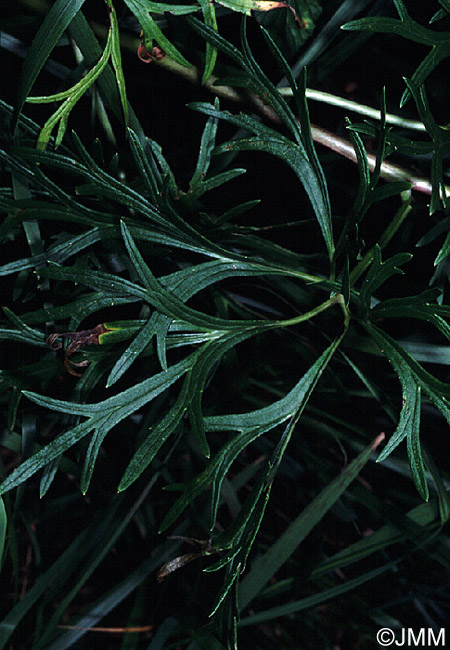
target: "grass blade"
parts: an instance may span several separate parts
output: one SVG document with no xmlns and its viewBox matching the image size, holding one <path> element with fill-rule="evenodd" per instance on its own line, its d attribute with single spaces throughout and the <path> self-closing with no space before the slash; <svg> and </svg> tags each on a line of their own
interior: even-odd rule
<svg viewBox="0 0 450 650">
<path fill-rule="evenodd" d="M 342 494 L 369 460 L 373 452 L 384 438 L 384 434 L 380 434 L 365 450 L 342 471 L 340 475 L 321 492 L 290 525 L 278 540 L 270 548 L 265 555 L 256 560 L 251 570 L 241 583 L 239 594 L 240 609 L 245 608 L 253 599 L 276 572 L 288 559 L 309 533 Z"/>
</svg>

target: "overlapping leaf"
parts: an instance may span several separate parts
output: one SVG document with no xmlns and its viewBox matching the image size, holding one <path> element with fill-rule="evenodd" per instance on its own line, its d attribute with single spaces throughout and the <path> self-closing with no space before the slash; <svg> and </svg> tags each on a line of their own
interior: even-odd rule
<svg viewBox="0 0 450 650">
<path fill-rule="evenodd" d="M 413 83 L 420 87 L 438 64 L 450 55 L 450 33 L 437 31 L 422 26 L 410 17 L 403 0 L 393 0 L 400 19 L 375 17 L 362 18 L 342 25 L 340 29 L 349 30 L 367 30 L 371 32 L 392 33 L 422 44 L 430 46 L 431 50 L 417 68 L 412 78 Z M 403 106 L 411 96 L 411 88 L 404 90 L 401 100 Z"/>
<path fill-rule="evenodd" d="M 24 462 L 0 484 L 0 493 L 2 494 L 21 484 L 43 467 L 63 453 L 91 432 L 99 432 L 104 437 L 113 427 L 140 408 L 152 400 L 176 381 L 191 368 L 198 353 L 195 352 L 184 360 L 179 362 L 167 370 L 145 380 L 111 398 L 95 404 L 80 404 L 58 400 L 29 392 L 24 392 L 27 397 L 41 406 L 64 413 L 86 417 L 85 421 L 61 435 L 39 452 Z M 98 450 L 95 442 L 86 467 L 84 489 L 87 490 L 92 468 L 92 460 Z"/>
</svg>

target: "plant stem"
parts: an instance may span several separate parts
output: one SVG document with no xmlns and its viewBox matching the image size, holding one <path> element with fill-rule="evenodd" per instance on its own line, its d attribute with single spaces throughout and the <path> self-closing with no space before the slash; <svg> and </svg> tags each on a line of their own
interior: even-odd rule
<svg viewBox="0 0 450 650">
<path fill-rule="evenodd" d="M 253 92 L 240 92 L 231 87 L 213 85 L 219 78 L 212 74 L 203 86 L 215 95 L 224 99 L 236 102 L 251 101 L 260 114 L 275 123 L 281 123 L 278 115 Z M 380 174 L 386 181 L 398 181 L 402 180 L 411 182 L 413 190 L 426 194 L 431 195 L 432 185 L 428 178 L 415 176 L 412 171 L 398 165 L 382 162 Z M 311 130 L 314 141 L 330 149 L 356 163 L 356 155 L 351 143 L 319 126 L 311 124 Z M 316 100 L 343 107 L 375 118 L 379 117 L 379 111 L 336 96 L 311 89 L 307 89 L 307 97 Z M 176 62 L 167 55 L 160 61 L 153 60 L 152 65 L 161 67 L 195 84 L 201 84 L 202 73 L 196 67 L 188 68 Z M 40 13 L 47 13 L 51 5 L 45 0 L 19 0 L 20 4 Z M 139 39 L 121 33 L 120 40 L 122 48 L 132 52 L 137 52 L 140 43 Z M 407 120 L 390 114 L 390 123 L 409 128 L 419 129 L 419 123 L 412 120 Z M 102 38 L 106 37 L 108 27 L 92 21 L 91 26 L 95 33 Z M 367 152 L 370 169 L 374 169 L 376 161 L 376 156 Z M 450 195 L 450 187 L 445 186 L 445 192 Z M 281 92 L 288 95 L 288 89 L 282 88 Z"/>
<path fill-rule="evenodd" d="M 381 112 L 377 109 L 322 91 L 306 88 L 306 98 L 349 110 L 356 113 L 370 117 L 377 120 L 381 119 Z M 424 124 L 420 121 L 404 118 L 394 114 L 386 113 L 386 123 L 401 127 L 424 132 L 426 131 Z M 291 87 L 282 87 L 277 89 L 283 96 L 290 97 L 293 95 Z"/>
<path fill-rule="evenodd" d="M 218 78 L 213 74 L 203 86 L 219 97 L 227 100 L 240 102 L 250 99 L 260 114 L 276 123 L 281 123 L 278 115 L 254 93 L 249 92 L 243 93 L 227 86 L 218 86 L 214 85 Z M 432 193 L 432 185 L 429 179 L 415 175 L 412 171 L 393 163 L 383 162 L 380 171 L 380 176 L 387 181 L 407 181 L 411 183 L 413 190 L 429 195 Z M 311 133 L 314 141 L 356 163 L 357 159 L 353 146 L 350 141 L 344 139 L 319 126 L 311 124 Z M 163 60 L 155 64 L 194 83 L 198 83 L 202 76 L 197 68 L 186 68 L 166 56 Z M 374 170 L 376 163 L 376 155 L 367 152 L 370 171 Z M 445 186 L 446 193 L 450 195 L 450 187 Z M 307 93 L 315 93 L 320 92 L 307 89 Z M 407 120 L 412 129 L 411 124 L 418 124 L 411 120 Z M 334 99 L 345 102 L 341 97 Z M 380 113 L 373 109 L 369 109 L 375 113 Z"/>
<path fill-rule="evenodd" d="M 338 303 L 342 305 L 342 294 L 335 294 L 331 298 L 309 311 L 305 313 L 295 317 L 281 321 L 278 321 L 275 323 L 277 327 L 282 327 L 294 325 L 309 320 L 327 309 Z"/>
</svg>

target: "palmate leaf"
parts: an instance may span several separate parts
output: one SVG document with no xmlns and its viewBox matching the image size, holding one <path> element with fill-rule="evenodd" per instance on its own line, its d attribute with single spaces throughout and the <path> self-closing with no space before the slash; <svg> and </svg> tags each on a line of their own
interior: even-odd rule
<svg viewBox="0 0 450 650">
<path fill-rule="evenodd" d="M 111 398 L 95 404 L 80 404 L 58 400 L 26 391 L 24 393 L 30 400 L 41 406 L 67 414 L 85 416 L 87 420 L 71 429 L 57 438 L 39 452 L 25 461 L 0 484 L 0 494 L 7 492 L 25 481 L 43 467 L 63 453 L 92 431 L 98 431 L 105 435 L 117 424 L 152 400 L 175 382 L 192 367 L 199 352 L 194 352 L 184 360 L 179 362 L 167 370 L 145 380 Z M 90 475 L 90 466 L 85 473 L 87 483 Z M 91 449 L 95 455 L 95 446 Z M 84 486 L 87 489 L 86 482 Z"/>
<path fill-rule="evenodd" d="M 155 278 L 137 248 L 126 225 L 122 223 L 122 229 L 126 242 L 127 249 L 140 278 L 145 285 L 145 288 L 112 274 L 90 271 L 76 268 L 50 267 L 40 271 L 41 276 L 61 280 L 73 280 L 109 294 L 113 297 L 132 297 L 148 303 L 161 313 L 172 318 L 188 321 L 192 326 L 214 331 L 219 330 L 241 330 L 246 327 L 272 328 L 279 325 L 279 321 L 249 320 L 250 321 L 225 319 L 205 314 L 189 307 L 172 292 L 167 290 L 162 283 Z M 213 268 L 200 265 L 194 269 L 185 271 L 186 281 L 184 288 L 186 299 L 201 289 L 215 281 L 235 275 L 290 275 L 288 270 L 256 263 L 229 261 L 217 264 L 216 275 L 211 274 Z M 203 285 L 196 282 L 203 276 Z M 302 272 L 293 274 L 303 277 Z M 325 307 L 325 302 L 322 307 L 318 306 L 319 311 Z M 309 275 L 303 279 L 310 279 Z"/>
<path fill-rule="evenodd" d="M 262 27 L 262 32 L 265 40 L 272 54 L 276 60 L 281 70 L 285 75 L 292 90 L 297 109 L 298 117 L 301 127 L 301 139 L 313 171 L 315 172 L 323 204 L 326 209 L 326 218 L 330 221 L 329 232 L 331 237 L 331 209 L 326 178 L 316 152 L 312 136 L 308 105 L 306 98 L 306 90 L 307 74 L 305 68 L 300 75 L 299 85 L 293 76 L 289 65 L 268 31 Z"/>
<path fill-rule="evenodd" d="M 30 147 L 13 147 L 15 154 L 21 158 L 12 158 L 20 172 L 25 171 L 31 183 L 36 184 L 36 175 L 40 175 L 40 163 L 63 169 L 71 174 L 82 178 L 92 184 L 92 192 L 102 198 L 108 198 L 125 206 L 143 216 L 159 230 L 151 233 L 148 227 L 140 230 L 151 241 L 184 247 L 188 249 L 205 252 L 211 257 L 227 257 L 227 251 L 210 241 L 187 222 L 179 216 L 170 204 L 170 196 L 165 197 L 164 186 L 161 191 L 163 209 L 151 204 L 145 196 L 105 171 L 93 160 L 74 132 L 72 135 L 79 153 L 79 158 L 47 151 L 43 152 Z M 86 208 L 79 204 L 75 204 L 75 215 L 70 211 L 63 215 L 60 208 L 55 215 L 40 212 L 39 216 L 46 218 L 61 218 L 87 223 L 92 226 L 107 223 L 117 223 L 117 214 L 110 215 Z M 26 207 L 28 211 L 21 212 L 21 218 L 37 216 L 36 208 L 30 202 L 24 205 L 12 203 L 5 200 L 5 208 L 9 210 Z M 51 193 L 68 201 L 68 197 L 60 197 L 57 189 L 49 179 L 45 179 Z M 158 147 L 149 141 L 152 151 L 161 166 L 162 161 L 158 155 Z M 38 164 L 24 169 L 22 158 Z M 176 194 L 176 185 L 172 186 L 172 181 L 169 177 L 167 189 Z M 12 157 L 4 152 L 5 157 L 10 161 Z M 84 216 L 80 219 L 76 212 L 81 212 Z"/>
<path fill-rule="evenodd" d="M 205 384 L 212 366 L 230 349 L 258 332 L 260 328 L 245 328 L 241 331 L 225 333 L 216 339 L 205 343 L 199 352 L 195 362 L 187 374 L 181 391 L 174 405 L 163 419 L 150 434 L 135 454 L 122 479 L 119 487 L 119 491 L 126 489 L 137 478 L 153 459 L 159 449 L 169 436 L 176 428 L 184 414 L 188 412 L 194 438 L 200 451 L 208 458 L 210 454 L 209 446 L 205 434 L 205 427 L 201 407 L 201 400 Z M 197 482 L 202 485 L 201 481 Z"/>
<path fill-rule="evenodd" d="M 198 265 L 194 268 L 189 268 L 164 277 L 159 280 L 164 288 L 179 299 L 184 302 L 203 289 L 224 279 L 242 276 L 249 277 L 255 275 L 272 274 L 271 270 L 264 266 L 247 263 L 218 260 Z M 108 379 L 108 385 L 112 385 L 129 367 L 140 351 L 146 346 L 153 335 L 157 336 L 158 356 L 163 369 L 167 367 L 165 351 L 165 340 L 171 321 L 170 317 L 161 312 L 154 314 L 142 330 L 117 362 Z M 154 286 L 154 279 L 149 268 L 143 259 L 132 238 L 128 227 L 123 222 L 122 230 L 127 249 L 137 273 L 150 292 Z M 256 322 L 248 323 L 241 322 L 241 327 L 248 326 L 253 326 Z M 228 329 L 229 321 L 221 321 L 224 329 Z M 216 325 L 220 328 L 219 321 L 215 320 Z"/>
<path fill-rule="evenodd" d="M 236 61 L 246 74 L 245 86 L 249 82 L 252 89 L 272 107 L 290 130 L 295 142 L 290 141 L 268 127 L 262 128 L 258 122 L 243 115 L 236 118 L 228 113 L 208 111 L 205 104 L 192 104 L 192 107 L 212 116 L 217 116 L 261 136 L 262 140 L 239 148 L 258 149 L 279 157 L 290 165 L 303 184 L 308 194 L 324 237 L 330 259 L 333 257 L 334 248 L 331 219 L 331 211 L 326 182 L 312 142 L 308 114 L 304 92 L 300 104 L 300 113 L 301 131 L 297 120 L 289 106 L 264 73 L 253 57 L 246 35 L 246 22 L 242 21 L 241 36 L 243 55 L 232 45 L 193 17 L 188 17 L 187 22 L 205 39 Z M 277 52 L 277 57 L 282 67 L 288 67 L 281 53 L 267 33 L 266 38 L 273 52 Z M 235 145 L 233 141 L 216 149 L 216 153 L 232 150 Z M 278 140 L 281 144 L 275 143 L 265 146 L 266 140 L 273 141 Z M 243 143 L 247 141 L 237 141 Z"/>
<path fill-rule="evenodd" d="M 395 6 L 399 15 L 400 19 L 374 17 L 362 18 L 342 25 L 340 29 L 347 30 L 392 33 L 422 44 L 430 46 L 431 50 L 417 68 L 412 77 L 412 82 L 419 87 L 442 60 L 450 56 L 450 33 L 436 31 L 422 26 L 410 17 L 402 0 L 393 0 Z M 411 88 L 406 88 L 399 103 L 402 107 L 411 96 Z"/>
<path fill-rule="evenodd" d="M 209 483 L 213 482 L 210 526 L 214 525 L 221 485 L 232 463 L 243 448 L 259 436 L 292 418 L 296 412 L 301 413 L 317 383 L 339 343 L 339 340 L 332 343 L 286 396 L 270 405 L 252 412 L 238 414 L 204 417 L 205 431 L 237 431 L 241 434 L 234 438 L 222 448 L 210 462 L 202 474 L 186 485 L 183 494 L 172 507 L 165 517 L 161 525 L 161 530 L 168 528 L 191 502 Z M 233 534 L 220 542 L 226 546 L 235 542 Z"/>
</svg>

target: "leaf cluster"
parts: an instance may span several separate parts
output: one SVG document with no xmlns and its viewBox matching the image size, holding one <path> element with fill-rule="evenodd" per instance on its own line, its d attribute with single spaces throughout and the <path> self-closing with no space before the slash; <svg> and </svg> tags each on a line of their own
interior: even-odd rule
<svg viewBox="0 0 450 650">
<path fill-rule="evenodd" d="M 348 184 L 350 205 L 338 209 L 326 159 L 316 151 L 306 98 L 306 70 L 297 75 L 288 58 L 304 39 L 292 30 L 302 19 L 310 28 L 321 12 L 318 2 L 273 3 L 266 0 L 221 0 L 217 5 L 242 16 L 239 47 L 219 32 L 215 3 L 181 4 L 125 0 L 126 11 L 140 22 L 147 51 L 156 42 L 178 65 L 190 67 L 183 45 L 173 44 L 159 19 L 168 12 L 190 38 L 201 38 L 206 83 L 219 61 L 225 71 L 215 87 L 237 88 L 264 103 L 263 117 L 222 107 L 218 101 L 190 101 L 189 108 L 203 124 L 187 184 L 180 182 L 170 158 L 137 117 L 127 96 L 120 44 L 120 16 L 107 0 L 109 29 L 102 47 L 82 12 L 83 2 L 56 1 L 41 25 L 25 62 L 15 108 L 2 101 L 0 111 L 14 132 L 0 155 L 9 183 L 0 189 L 0 237 L 5 254 L 0 271 L 7 293 L 0 330 L 5 359 L 0 376 L 3 411 L 0 519 L 0 555 L 17 577 L 22 547 L 16 531 L 21 520 L 33 545 L 39 577 L 20 598 L 18 577 L 12 585 L 13 604 L 0 626 L 0 648 L 25 641 L 32 650 L 78 647 L 89 628 L 134 596 L 130 620 L 146 615 L 145 599 L 164 603 L 151 614 L 157 630 L 148 650 L 190 643 L 189 648 L 237 648 L 240 634 L 249 647 L 268 647 L 263 634 L 253 641 L 247 629 L 281 617 L 286 643 L 294 643 L 289 615 L 308 609 L 311 627 L 319 615 L 315 607 L 387 575 L 410 576 L 409 565 L 417 555 L 436 581 L 449 571 L 448 536 L 440 529 L 449 518 L 448 467 L 429 422 L 433 419 L 443 431 L 450 424 L 449 341 L 450 307 L 431 276 L 414 283 L 415 258 L 407 236 L 394 240 L 406 220 L 414 217 L 410 181 L 383 182 L 383 164 L 395 152 L 432 154 L 430 215 L 448 210 L 444 175 L 449 136 L 432 117 L 423 83 L 447 51 L 448 34 L 417 24 L 400 0 L 394 2 L 400 19 L 369 16 L 344 24 L 343 29 L 390 33 L 431 46 L 431 52 L 407 84 L 402 105 L 412 96 L 430 141 L 415 141 L 387 127 L 385 93 L 381 98 L 381 119 L 375 124 L 347 124 L 358 167 L 358 180 Z M 55 45 L 67 29 L 84 58 L 84 72 L 69 90 L 32 97 L 30 91 Z M 83 133 L 66 132 L 76 102 L 93 101 L 96 93 L 120 125 L 114 143 L 118 151 L 108 158 L 108 142 L 87 143 Z M 292 222 L 280 211 L 264 226 L 264 205 L 249 192 L 243 174 L 252 175 L 260 161 L 277 169 L 270 191 L 283 182 L 296 201 Z M 375 532 L 356 536 L 332 556 L 319 545 L 305 570 L 303 546 L 336 525 L 358 520 Z M 208 586 L 196 619 L 172 611 L 175 571 Z M 283 21 L 265 16 L 259 29 L 265 55 L 288 82 L 293 101 L 288 101 L 259 62 L 247 30 L 251 12 L 283 13 Z M 59 517 L 69 524 L 65 548 L 53 563 L 40 558 L 55 541 L 42 540 L 36 495 L 47 504 L 46 521 Z M 118 546 L 113 580 L 80 611 L 74 604 Z M 63 101 L 42 127 L 22 113 L 26 102 L 44 104 Z M 391 622 L 388 604 L 367 615 L 372 625 Z M 376 164 L 371 168 L 362 136 L 374 138 Z M 434 261 L 442 269 L 450 247 L 448 234 Z M 341 582 L 334 570 L 352 565 L 358 569 Z M 286 509 L 288 526 L 266 524 Z M 200 552 L 181 554 L 182 543 L 199 544 Z M 159 587 L 148 580 L 159 568 L 164 581 Z M 128 633 L 121 648 L 141 648 Z M 175 539 L 161 543 L 161 532 L 171 530 Z M 437 230 L 433 229 L 423 236 L 433 243 Z M 373 453 L 386 440 L 375 466 Z M 443 0 L 437 19 L 450 9 Z M 438 234 L 446 231 L 448 219 L 442 220 Z M 409 610 L 397 615 L 409 624 Z M 57 627 L 69 615 L 70 627 Z M 437 340 L 444 353 L 436 360 Z M 236 155 L 246 166 L 234 167 Z"/>
</svg>

